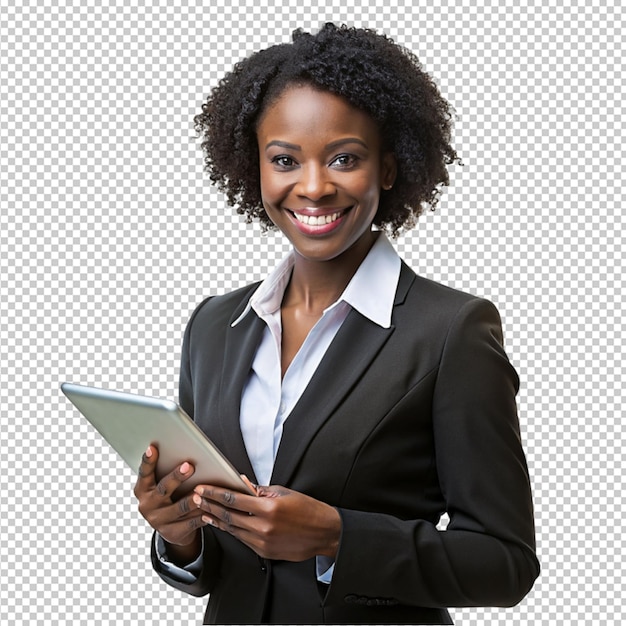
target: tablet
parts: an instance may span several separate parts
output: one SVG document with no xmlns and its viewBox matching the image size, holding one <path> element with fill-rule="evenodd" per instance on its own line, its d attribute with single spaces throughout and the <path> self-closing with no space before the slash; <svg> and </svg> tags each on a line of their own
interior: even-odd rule
<svg viewBox="0 0 626 626">
<path fill-rule="evenodd" d="M 195 473 L 176 490 L 175 497 L 188 493 L 198 484 L 207 484 L 225 487 L 238 491 L 255 495 L 253 488 L 245 482 L 233 466 L 178 404 L 173 401 L 63 382 L 61 390 L 82 414 L 117 452 L 136 474 L 148 445 L 156 445 L 160 451 L 156 469 L 157 481 L 186 460 L 195 466 Z"/>
</svg>

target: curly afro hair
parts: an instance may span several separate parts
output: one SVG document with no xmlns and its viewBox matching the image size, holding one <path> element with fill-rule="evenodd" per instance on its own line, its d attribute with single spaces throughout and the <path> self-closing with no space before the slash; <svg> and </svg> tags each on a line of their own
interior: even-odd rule
<svg viewBox="0 0 626 626">
<path fill-rule="evenodd" d="M 194 121 L 204 153 L 205 166 L 213 183 L 227 196 L 228 202 L 250 221 L 258 217 L 264 228 L 274 228 L 263 208 L 260 190 L 259 160 L 256 130 L 260 118 L 269 105 L 276 101 L 287 87 L 307 84 L 343 97 L 353 106 L 369 114 L 379 127 L 385 149 L 394 153 L 398 170 L 393 188 L 382 192 L 374 224 L 394 235 L 413 226 L 426 205 L 435 208 L 441 188 L 449 183 L 447 165 L 459 159 L 450 144 L 452 111 L 415 55 L 385 36 L 368 29 L 361 29 L 327 23 L 315 35 L 295 30 L 292 43 L 276 45 L 253 54 L 235 65 L 213 90 Z"/>
</svg>

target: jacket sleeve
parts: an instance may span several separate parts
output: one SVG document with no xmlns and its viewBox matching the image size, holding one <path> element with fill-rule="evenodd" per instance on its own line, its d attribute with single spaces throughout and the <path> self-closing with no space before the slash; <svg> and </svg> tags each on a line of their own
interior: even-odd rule
<svg viewBox="0 0 626 626">
<path fill-rule="evenodd" d="M 216 567 L 211 567 L 211 565 L 219 561 L 220 548 L 211 530 L 203 527 L 203 543 L 202 566 L 196 578 L 187 582 L 182 580 L 181 577 L 170 571 L 162 564 L 156 550 L 156 545 L 155 536 L 153 535 L 151 550 L 151 559 L 153 567 L 161 579 L 172 587 L 189 594 L 200 597 L 205 595 L 210 592 L 214 584 L 216 575 Z"/>
<path fill-rule="evenodd" d="M 521 443 L 515 398 L 520 382 L 503 349 L 500 318 L 494 306 L 488 301 L 473 298 L 460 308 L 449 327 L 440 359 L 432 400 L 432 416 L 437 472 L 450 521 L 446 530 L 440 531 L 430 522 L 418 519 L 402 520 L 385 514 L 339 509 L 344 524 L 332 582 L 325 598 L 326 606 L 362 598 L 383 598 L 393 603 L 430 607 L 511 606 L 519 602 L 529 591 L 539 572 L 535 551 L 533 508 L 527 466 Z"/>
</svg>

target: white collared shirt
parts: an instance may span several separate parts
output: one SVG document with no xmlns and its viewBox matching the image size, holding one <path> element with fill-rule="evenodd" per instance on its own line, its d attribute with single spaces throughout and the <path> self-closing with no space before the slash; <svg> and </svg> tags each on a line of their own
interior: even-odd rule
<svg viewBox="0 0 626 626">
<path fill-rule="evenodd" d="M 243 392 L 240 409 L 240 425 L 246 449 L 259 484 L 269 485 L 285 422 L 316 370 L 321 360 L 346 317 L 353 308 L 381 327 L 388 328 L 391 324 L 392 310 L 400 272 L 400 258 L 385 235 L 381 233 L 338 300 L 328 307 L 309 333 L 281 380 L 281 306 L 285 290 L 289 282 L 295 260 L 293 251 L 283 259 L 276 268 L 261 284 L 250 298 L 245 310 L 233 324 L 234 327 L 247 315 L 256 313 L 266 324 L 262 339 L 253 361 Z"/>
<path fill-rule="evenodd" d="M 285 291 L 290 279 L 295 259 L 293 251 L 285 257 L 252 294 L 243 312 L 231 325 L 236 326 L 246 315 L 255 314 L 265 321 L 266 326 L 243 391 L 240 408 L 240 425 L 246 449 L 259 484 L 269 485 L 285 421 L 310 381 L 326 351 L 351 310 L 355 309 L 368 319 L 384 328 L 390 328 L 393 306 L 401 269 L 401 261 L 385 234 L 381 232 L 369 252 L 337 301 L 328 307 L 311 330 L 281 380 L 281 343 L 282 337 L 281 306 Z M 165 545 L 157 532 L 156 541 L 157 554 L 167 573 L 189 584 L 196 579 L 201 567 L 202 556 L 183 569 L 170 563 L 165 553 Z M 332 559 L 317 557 L 318 580 L 329 584 L 334 567 Z"/>
</svg>

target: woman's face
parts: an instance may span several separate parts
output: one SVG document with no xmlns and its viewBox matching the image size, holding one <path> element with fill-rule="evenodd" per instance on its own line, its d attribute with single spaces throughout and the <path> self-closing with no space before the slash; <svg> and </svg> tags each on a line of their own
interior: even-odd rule
<svg viewBox="0 0 626 626">
<path fill-rule="evenodd" d="M 297 253 L 310 260 L 323 261 L 334 259 L 356 246 L 370 246 L 372 240 L 371 225 L 378 208 L 381 188 L 389 187 L 395 179 L 395 159 L 391 153 L 383 154 L 380 133 L 374 121 L 365 113 L 336 95 L 307 86 L 294 86 L 286 89 L 277 101 L 270 106 L 261 117 L 257 130 L 260 161 L 261 192 L 264 208 L 272 222 L 288 237 Z"/>
</svg>

